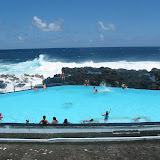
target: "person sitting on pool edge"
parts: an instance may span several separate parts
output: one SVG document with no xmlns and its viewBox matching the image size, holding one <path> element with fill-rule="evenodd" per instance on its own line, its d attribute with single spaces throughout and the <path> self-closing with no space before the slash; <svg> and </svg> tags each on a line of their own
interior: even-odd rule
<svg viewBox="0 0 160 160">
<path fill-rule="evenodd" d="M 56 120 L 56 117 L 53 117 L 53 120 L 51 124 L 57 124 L 58 122 L 58 120 Z"/>
<path fill-rule="evenodd" d="M 111 111 L 111 108 L 109 112 L 107 111 L 106 110 L 106 114 L 103 114 L 101 113 L 102 116 L 105 116 L 104 120 L 107 121 L 109 119 L 109 115 Z"/>
<path fill-rule="evenodd" d="M 43 126 L 44 125 L 51 124 L 46 120 L 46 116 L 43 116 L 43 120 L 42 120 L 38 123 L 41 124 L 41 122 Z"/>
</svg>

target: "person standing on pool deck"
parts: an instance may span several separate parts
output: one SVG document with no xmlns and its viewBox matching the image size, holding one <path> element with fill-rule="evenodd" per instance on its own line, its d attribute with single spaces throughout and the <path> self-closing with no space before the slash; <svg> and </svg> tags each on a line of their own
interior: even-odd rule
<svg viewBox="0 0 160 160">
<path fill-rule="evenodd" d="M 62 75 L 62 83 L 64 84 L 65 79 L 65 75 L 63 71 L 61 77 Z"/>
<path fill-rule="evenodd" d="M 42 120 L 38 123 L 41 124 L 42 123 L 44 125 L 51 124 L 46 120 L 46 116 L 43 116 L 43 120 Z"/>
<path fill-rule="evenodd" d="M 101 113 L 102 116 L 105 116 L 104 120 L 107 121 L 109 119 L 109 115 L 111 111 L 111 108 L 109 112 L 107 111 L 106 110 L 106 114 L 103 114 Z"/>
</svg>

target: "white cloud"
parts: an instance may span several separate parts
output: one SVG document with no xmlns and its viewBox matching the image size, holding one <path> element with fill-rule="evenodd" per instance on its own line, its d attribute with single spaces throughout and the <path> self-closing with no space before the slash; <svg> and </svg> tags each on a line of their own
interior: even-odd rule
<svg viewBox="0 0 160 160">
<path fill-rule="evenodd" d="M 48 24 L 37 17 L 35 16 L 34 15 L 32 23 L 41 30 L 44 31 L 48 32 L 49 31 L 61 31 L 62 29 L 61 28 L 61 24 L 62 24 L 64 20 L 62 19 L 59 20 L 54 22 L 55 23 L 50 23 Z"/>
<path fill-rule="evenodd" d="M 101 34 L 100 36 L 100 40 L 103 41 L 104 39 L 104 35 Z"/>
<path fill-rule="evenodd" d="M 23 38 L 20 36 L 18 36 L 18 40 L 23 41 Z"/>
<path fill-rule="evenodd" d="M 110 24 L 107 25 L 109 26 L 104 26 L 103 22 L 99 21 L 98 23 L 100 26 L 100 30 L 115 30 L 116 29 L 114 24 L 110 23 Z"/>
</svg>

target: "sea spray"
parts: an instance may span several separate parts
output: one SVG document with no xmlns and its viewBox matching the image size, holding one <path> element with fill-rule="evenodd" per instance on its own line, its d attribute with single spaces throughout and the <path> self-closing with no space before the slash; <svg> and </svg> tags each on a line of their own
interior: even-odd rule
<svg viewBox="0 0 160 160">
<path fill-rule="evenodd" d="M 44 78 L 43 75 L 30 75 L 26 74 L 22 75 L 7 75 L 9 74 L 5 75 L 4 74 L 0 75 L 0 84 L 6 84 L 5 85 L 5 87 L 4 87 L 1 85 L 2 87 L 0 88 L 0 92 L 2 93 L 13 92 L 23 90 L 32 89 L 34 87 L 39 85 L 40 87 L 42 84 L 42 82 Z"/>
<path fill-rule="evenodd" d="M 107 88 L 110 87 L 112 86 L 104 81 L 103 80 L 100 84 L 100 85 L 102 89 L 102 91 L 111 91 Z"/>
</svg>

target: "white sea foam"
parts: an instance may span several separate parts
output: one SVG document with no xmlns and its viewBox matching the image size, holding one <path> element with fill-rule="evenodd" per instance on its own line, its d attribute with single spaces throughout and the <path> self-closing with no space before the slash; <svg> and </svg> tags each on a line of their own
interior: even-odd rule
<svg viewBox="0 0 160 160">
<path fill-rule="evenodd" d="M 132 69 L 136 70 L 145 69 L 149 72 L 152 68 L 156 68 L 160 69 L 160 62 L 152 61 L 131 62 L 124 61 L 110 62 L 103 62 L 95 63 L 92 61 L 85 62 L 81 63 L 69 62 L 71 63 L 52 61 L 56 59 L 50 59 L 45 55 L 40 55 L 39 58 L 35 58 L 33 61 L 19 62 L 21 63 L 11 64 L 7 64 L 0 62 L 0 74 L 13 74 L 19 77 L 24 74 L 31 74 L 29 75 L 39 74 L 44 76 L 44 78 L 51 77 L 52 77 L 56 74 L 60 74 L 63 67 L 67 67 L 71 68 L 78 67 L 92 67 L 96 68 L 103 67 L 108 67 L 113 69 L 117 69 L 121 68 L 130 70 Z M 32 82 L 33 80 L 35 85 L 36 84 L 40 83 L 40 79 L 34 80 L 32 78 Z"/>
<path fill-rule="evenodd" d="M 80 63 L 70 62 L 72 63 L 59 62 L 55 62 L 48 60 L 46 60 L 46 56 L 44 55 L 40 55 L 39 58 L 37 58 L 32 61 L 28 61 L 15 64 L 5 64 L 1 63 L 0 66 L 0 73 L 3 74 L 8 74 L 23 75 L 24 73 L 31 74 L 40 74 L 45 76 L 43 77 L 53 76 L 53 75 L 61 73 L 61 69 L 64 67 L 74 68 L 75 67 L 93 67 L 97 68 L 102 67 L 108 67 L 113 69 L 117 69 L 122 68 L 130 70 L 132 69 L 137 70 L 141 69 L 145 69 L 149 71 L 153 68 L 157 68 L 160 69 L 160 62 L 150 61 L 132 62 L 123 61 L 111 62 L 103 62 L 95 63 L 92 61 L 91 61 Z"/>
</svg>

